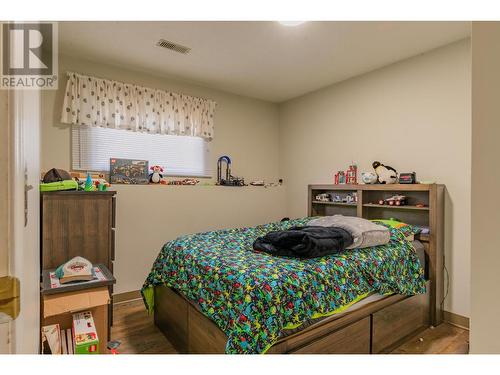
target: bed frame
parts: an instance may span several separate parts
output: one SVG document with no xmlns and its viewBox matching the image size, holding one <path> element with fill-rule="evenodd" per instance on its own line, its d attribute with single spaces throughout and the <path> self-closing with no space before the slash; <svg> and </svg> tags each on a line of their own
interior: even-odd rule
<svg viewBox="0 0 500 375">
<path fill-rule="evenodd" d="M 337 214 L 362 217 L 369 219 L 380 218 L 396 218 L 408 223 L 430 226 L 430 234 L 417 237 L 424 245 L 428 270 L 427 293 L 408 297 L 397 295 L 392 295 L 365 305 L 353 311 L 333 315 L 318 321 L 303 329 L 281 339 L 269 349 L 266 353 L 301 353 L 305 354 L 328 353 L 354 353 L 361 354 L 389 352 L 410 336 L 432 325 L 437 327 L 442 321 L 444 225 L 444 185 L 430 184 L 398 185 L 308 185 L 308 212 L 310 216 L 321 216 Z M 212 321 L 201 313 L 196 306 L 172 289 L 165 286 L 157 286 L 155 290 L 155 304 L 154 317 L 155 323 L 180 353 L 224 353 L 227 340 L 226 334 Z M 354 192 L 357 196 L 357 202 L 320 202 L 315 200 L 316 194 L 329 193 L 344 198 Z M 395 194 L 407 195 L 408 206 L 394 206 L 378 205 L 379 200 L 390 197 Z"/>
</svg>

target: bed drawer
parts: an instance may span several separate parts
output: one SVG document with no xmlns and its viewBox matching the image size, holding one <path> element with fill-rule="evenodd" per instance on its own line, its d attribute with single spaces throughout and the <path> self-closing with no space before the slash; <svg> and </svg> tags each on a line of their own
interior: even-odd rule
<svg viewBox="0 0 500 375">
<path fill-rule="evenodd" d="M 370 353 L 370 318 L 367 317 L 363 319 L 315 341 L 292 352 L 294 354 L 366 354 Z"/>
<path fill-rule="evenodd" d="M 372 353 L 381 353 L 389 351 L 404 338 L 413 333 L 429 325 L 429 294 L 422 294 L 407 298 L 393 305 L 391 305 L 377 312 L 373 313 L 372 318 Z"/>
</svg>

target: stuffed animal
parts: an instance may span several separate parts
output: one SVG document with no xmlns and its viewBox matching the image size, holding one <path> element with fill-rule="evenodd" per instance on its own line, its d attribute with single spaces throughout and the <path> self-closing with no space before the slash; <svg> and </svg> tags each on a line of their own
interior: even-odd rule
<svg viewBox="0 0 500 375">
<path fill-rule="evenodd" d="M 366 184 L 374 184 L 377 182 L 378 178 L 377 174 L 374 172 L 362 172 L 361 177 L 362 182 Z"/>
<path fill-rule="evenodd" d="M 375 161 L 372 165 L 378 177 L 378 182 L 382 184 L 394 184 L 396 183 L 398 178 L 397 171 L 393 168 L 389 166 L 386 166 L 377 161 Z"/>
<path fill-rule="evenodd" d="M 160 183 L 163 177 L 162 172 L 163 174 L 163 168 L 160 166 L 157 165 L 149 167 L 151 168 L 149 169 L 153 171 L 152 172 L 149 176 L 149 182 L 152 183 L 156 184 Z"/>
</svg>

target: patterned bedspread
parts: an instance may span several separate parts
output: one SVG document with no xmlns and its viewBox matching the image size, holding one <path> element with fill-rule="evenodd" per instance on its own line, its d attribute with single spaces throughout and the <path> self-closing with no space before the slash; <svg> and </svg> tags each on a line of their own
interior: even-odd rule
<svg viewBox="0 0 500 375">
<path fill-rule="evenodd" d="M 278 340 L 283 330 L 298 327 L 305 321 L 333 314 L 372 292 L 384 294 L 393 293 L 412 295 L 425 292 L 425 283 L 422 269 L 415 251 L 400 229 L 391 229 L 391 240 L 387 245 L 363 249 L 349 250 L 339 254 L 319 258 L 302 260 L 294 258 L 276 257 L 252 250 L 254 240 L 270 231 L 286 229 L 293 226 L 306 224 L 311 218 L 304 218 L 284 222 L 272 223 L 253 227 L 223 230 L 183 236 L 164 245 L 141 291 L 146 305 L 151 312 L 154 306 L 153 287 L 157 285 L 166 285 L 178 291 L 199 306 L 204 315 L 213 320 L 228 337 L 226 353 L 263 353 Z"/>
</svg>

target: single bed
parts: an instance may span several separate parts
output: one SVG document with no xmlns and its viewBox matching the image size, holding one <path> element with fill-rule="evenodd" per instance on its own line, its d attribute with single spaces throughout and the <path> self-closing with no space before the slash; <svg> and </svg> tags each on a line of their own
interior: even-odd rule
<svg viewBox="0 0 500 375">
<path fill-rule="evenodd" d="M 429 325 L 435 317 L 432 300 L 434 271 L 432 257 L 427 244 L 417 246 L 426 252 L 419 257 L 430 261 L 420 261 L 414 245 L 407 241 L 399 230 L 391 231 L 391 242 L 386 246 L 356 250 L 324 258 L 302 261 L 254 253 L 250 247 L 256 237 L 270 231 L 307 223 L 310 217 L 283 223 L 273 223 L 251 228 L 241 228 L 185 236 L 165 244 L 143 288 L 143 295 L 150 311 L 154 311 L 155 322 L 181 353 L 372 353 L 385 352 L 409 335 Z M 429 278 L 424 277 L 425 267 Z"/>
</svg>

